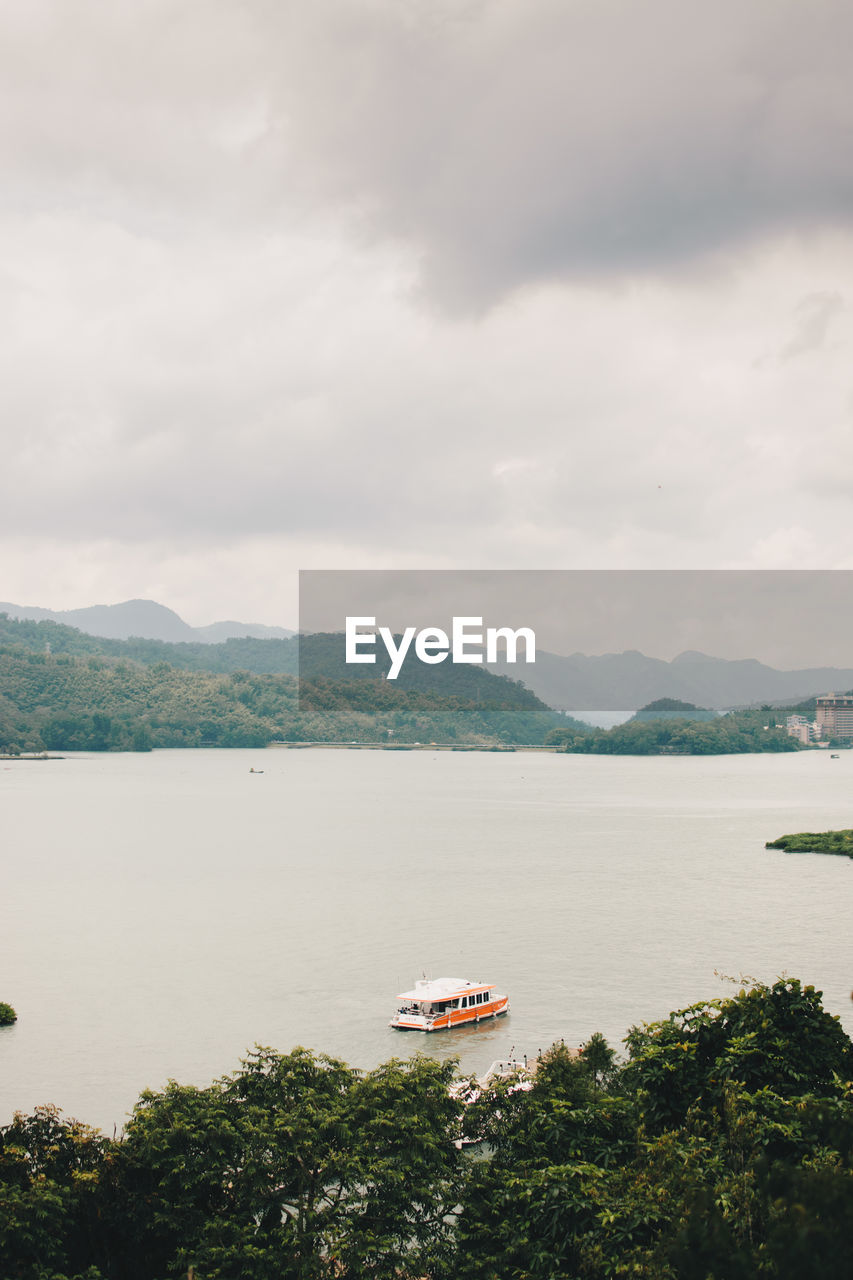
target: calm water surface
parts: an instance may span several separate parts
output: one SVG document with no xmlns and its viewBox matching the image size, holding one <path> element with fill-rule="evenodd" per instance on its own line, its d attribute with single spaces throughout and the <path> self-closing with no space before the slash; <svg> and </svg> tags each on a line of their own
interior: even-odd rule
<svg viewBox="0 0 853 1280">
<path fill-rule="evenodd" d="M 460 1057 L 465 1070 L 480 1070 L 510 1051 L 533 1054 L 559 1037 L 575 1045 L 599 1029 L 617 1044 L 630 1025 L 730 990 L 714 972 L 772 980 L 784 971 L 823 988 L 826 1004 L 853 1031 L 852 861 L 765 851 L 763 842 L 785 832 L 853 826 L 853 753 L 711 758 L 616 758 L 519 754 L 272 750 L 268 751 L 175 751 L 0 764 L 0 997 L 17 1007 L 19 1023 L 0 1033 L 0 1123 L 45 1101 L 109 1131 L 122 1124 L 143 1087 L 161 1088 L 169 1077 L 201 1085 L 232 1070 L 255 1042 L 286 1050 L 300 1043 L 364 1067 L 419 1050 Z M 511 1015 L 495 1024 L 426 1037 L 389 1030 L 395 995 L 423 974 L 490 980 L 511 994 Z"/>
</svg>

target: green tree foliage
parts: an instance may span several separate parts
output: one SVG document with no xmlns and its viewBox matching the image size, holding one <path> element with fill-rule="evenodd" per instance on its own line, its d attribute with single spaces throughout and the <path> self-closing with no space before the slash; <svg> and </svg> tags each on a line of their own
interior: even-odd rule
<svg viewBox="0 0 853 1280">
<path fill-rule="evenodd" d="M 474 1166 L 459 1221 L 457 1276 L 482 1279 L 641 1276 L 653 1280 L 744 1280 L 748 1277 L 826 1277 L 838 1280 L 853 1274 L 853 1085 L 853 1047 L 836 1020 L 822 1009 L 819 993 L 792 980 L 769 987 L 757 985 L 731 999 L 698 1005 L 630 1033 L 628 1063 L 615 1070 L 596 1036 L 577 1060 L 559 1049 L 546 1056 L 532 1091 L 480 1102 L 493 1116 L 487 1131 L 495 1156 Z M 606 1073 L 607 1088 L 596 1088 L 595 1059 Z"/>
<path fill-rule="evenodd" d="M 8 1026 L 13 1024 L 17 1019 L 17 1015 L 13 1007 L 9 1004 L 4 1002 L 0 1002 L 0 1026 Z"/>
<path fill-rule="evenodd" d="M 769 849 L 779 849 L 789 852 L 817 852 L 849 857 L 853 857 L 853 829 L 841 829 L 817 833 L 806 832 L 785 835 L 766 843 L 765 847 Z"/>
<path fill-rule="evenodd" d="M 579 735 L 570 727 L 557 727 L 548 734 L 546 742 L 570 753 L 629 755 L 652 755 L 679 754 L 704 755 L 767 752 L 787 752 L 801 749 L 797 740 L 788 736 L 784 729 L 764 727 L 767 722 L 762 713 L 750 712 L 733 712 L 707 720 L 667 719 L 634 719 L 609 730 L 597 730 Z"/>
<path fill-rule="evenodd" d="M 368 681 L 371 685 L 384 680 L 391 662 L 383 645 L 378 647 L 376 664 L 346 665 L 344 634 L 324 633 L 281 639 L 234 638 L 218 644 L 195 642 L 168 642 L 138 638 L 119 640 L 96 637 L 51 621 L 15 620 L 0 612 L 0 646 L 21 648 L 40 655 L 85 658 L 94 670 L 122 660 L 138 665 L 223 675 L 239 672 L 258 675 L 284 674 L 310 681 Z M 474 705 L 483 704 L 541 711 L 543 703 L 521 683 L 477 665 L 451 663 L 425 664 L 410 653 L 393 688 L 456 698 Z"/>
<path fill-rule="evenodd" d="M 608 1044 L 604 1036 L 595 1032 L 581 1049 L 581 1062 L 591 1077 L 596 1088 L 605 1088 L 615 1079 L 616 1071 L 616 1057 L 615 1052 Z"/>
<path fill-rule="evenodd" d="M 604 1280 L 628 1276 L 656 1280 L 849 1280 L 853 1268 L 853 1046 L 812 988 L 785 980 L 691 1007 L 629 1033 L 627 1061 L 620 1066 L 602 1036 L 592 1036 L 578 1055 L 561 1044 L 543 1055 L 532 1084 L 515 1079 L 495 1084 L 463 1110 L 448 1091 L 454 1066 L 417 1058 L 364 1073 L 301 1048 L 287 1054 L 259 1048 L 232 1074 L 203 1089 L 171 1083 L 162 1091 L 144 1093 L 121 1140 L 111 1141 L 45 1107 L 0 1130 L 0 1275 L 32 1280 L 178 1280 L 193 1265 L 199 1280 Z M 488 1141 L 472 1159 L 456 1149 L 461 1124 L 465 1134 Z"/>
<path fill-rule="evenodd" d="M 112 1160 L 104 1195 L 115 1255 L 126 1254 L 115 1275 L 131 1280 L 183 1274 L 193 1264 L 201 1277 L 295 1278 L 374 1275 L 422 1275 L 449 1252 L 450 1214 L 457 1203 L 460 1155 L 448 1137 L 460 1109 L 447 1092 L 454 1066 L 421 1059 L 390 1063 L 364 1075 L 335 1060 L 298 1049 L 286 1055 L 260 1048 L 245 1061 L 240 1071 L 205 1090 L 170 1084 L 162 1094 L 145 1093 Z"/>
<path fill-rule="evenodd" d="M 683 1122 L 689 1109 L 701 1107 L 719 1110 L 732 1083 L 752 1094 L 766 1088 L 783 1097 L 835 1092 L 837 1079 L 853 1079 L 853 1049 L 838 1020 L 823 1010 L 819 994 L 811 987 L 783 979 L 769 988 L 759 984 L 740 992 L 737 997 L 700 1004 L 672 1015 L 665 1021 L 630 1031 L 627 1041 L 630 1059 L 625 1074 L 637 1096 L 649 1099 L 644 1104 L 644 1122 L 653 1129 Z"/>
<path fill-rule="evenodd" d="M 520 699 L 514 683 L 487 675 L 489 699 L 400 688 L 384 680 L 298 681 L 291 675 L 260 675 L 239 671 L 227 675 L 179 670 L 164 662 L 147 665 L 108 659 L 85 659 L 0 646 L 0 751 L 11 749 L 64 751 L 148 750 L 154 747 L 261 747 L 274 740 L 402 743 L 457 742 L 487 745 L 541 743 L 547 731 L 562 718 L 530 695 Z"/>
<path fill-rule="evenodd" d="M 94 1265 L 98 1228 L 97 1191 L 108 1144 L 97 1132 L 74 1120 L 66 1120 L 55 1107 L 39 1107 L 30 1117 L 18 1113 L 11 1124 L 0 1130 L 0 1258 L 5 1276 L 31 1280 L 63 1280 L 63 1276 L 86 1276 L 91 1280 L 100 1275 Z"/>
<path fill-rule="evenodd" d="M 236 670 L 247 670 L 258 673 L 284 673 L 295 675 L 298 669 L 298 647 L 296 638 L 259 640 L 250 637 L 234 638 L 218 644 L 198 642 L 171 642 L 135 637 L 125 640 L 111 639 L 90 635 L 75 628 L 48 620 L 38 621 L 14 619 L 0 612 L 0 645 L 15 645 L 37 653 L 87 658 L 92 662 L 123 659 L 143 665 L 167 664 L 178 669 L 228 674 Z"/>
<path fill-rule="evenodd" d="M 673 698 L 660 698 L 644 706 L 637 711 L 629 723 L 659 720 L 679 719 L 689 721 L 711 721 L 716 719 L 718 715 L 716 711 L 698 707 L 693 704 Z"/>
<path fill-rule="evenodd" d="M 671 697 L 664 697 L 654 700 L 640 708 L 636 715 L 648 713 L 663 712 L 693 712 L 700 711 L 704 713 L 705 709 L 697 707 L 695 704 Z"/>
<path fill-rule="evenodd" d="M 559 1045 L 551 1049 L 540 1062 L 533 1087 L 529 1092 L 501 1082 L 475 1105 L 465 1123 L 483 1132 L 494 1152 L 493 1157 L 472 1167 L 459 1223 L 456 1274 L 462 1279 L 502 1280 L 506 1277 L 550 1277 L 578 1275 L 582 1259 L 581 1242 L 595 1232 L 598 1188 L 608 1169 L 621 1168 L 636 1148 L 636 1126 L 631 1104 L 623 1098 L 599 1096 L 590 1066 Z"/>
</svg>

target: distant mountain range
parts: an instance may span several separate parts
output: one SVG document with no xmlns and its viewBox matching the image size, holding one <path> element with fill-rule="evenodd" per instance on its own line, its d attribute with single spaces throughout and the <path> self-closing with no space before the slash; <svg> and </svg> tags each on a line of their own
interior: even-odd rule
<svg viewBox="0 0 853 1280">
<path fill-rule="evenodd" d="M 828 692 L 853 690 L 853 668 L 822 667 L 787 671 L 777 670 L 754 659 L 726 660 L 690 650 L 669 661 L 648 657 L 636 650 L 593 656 L 577 653 L 565 657 L 539 650 L 534 665 L 489 664 L 493 672 L 521 681 L 548 706 L 583 718 L 583 711 L 631 711 L 659 698 L 673 698 L 717 710 L 767 703 L 794 703 Z M 293 647 L 279 644 L 296 633 L 284 628 L 232 621 L 216 622 L 206 627 L 192 627 L 170 609 L 152 600 L 131 600 L 122 603 L 62 611 L 0 603 L 0 612 L 14 619 L 51 620 L 92 636 L 120 641 L 133 637 L 170 643 L 200 643 L 212 646 L 243 639 L 280 642 L 239 653 L 217 649 L 218 661 L 210 663 L 210 670 L 239 668 L 267 672 L 295 670 Z M 340 678 L 347 673 L 329 671 L 324 674 Z M 197 658 L 192 666 L 207 669 Z"/>
<path fill-rule="evenodd" d="M 290 637 L 294 632 L 284 628 L 233 621 L 221 621 L 202 627 L 194 627 L 186 623 L 172 610 L 152 600 L 135 599 L 112 605 L 98 605 L 72 610 L 59 611 L 0 602 L 0 613 L 6 613 L 12 618 L 37 621 L 48 620 L 76 628 L 84 633 L 105 638 L 121 640 L 136 637 L 173 642 L 219 643 L 232 638 L 278 639 Z"/>
<path fill-rule="evenodd" d="M 765 665 L 754 659 L 730 660 L 715 658 L 696 651 L 686 651 L 669 662 L 649 657 L 631 649 L 623 653 L 592 656 L 577 653 L 567 657 L 538 651 L 535 665 L 490 664 L 493 671 L 521 680 L 549 706 L 582 717 L 585 710 L 631 710 L 663 697 L 674 698 L 718 710 L 767 703 L 795 703 L 823 693 L 847 691 L 853 687 L 853 669 L 823 668 L 781 671 Z"/>
</svg>

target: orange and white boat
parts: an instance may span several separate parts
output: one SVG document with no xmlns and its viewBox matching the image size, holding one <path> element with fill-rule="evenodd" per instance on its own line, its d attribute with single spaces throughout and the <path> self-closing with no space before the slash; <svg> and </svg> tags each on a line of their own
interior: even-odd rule
<svg viewBox="0 0 853 1280">
<path fill-rule="evenodd" d="M 441 978 L 416 982 L 414 990 L 399 994 L 397 998 L 403 1003 L 389 1024 L 393 1028 L 404 1030 L 432 1031 L 452 1028 L 464 1024 L 475 1023 L 507 1013 L 509 1007 L 508 996 L 496 992 L 490 984 L 478 983 L 456 978 Z"/>
</svg>

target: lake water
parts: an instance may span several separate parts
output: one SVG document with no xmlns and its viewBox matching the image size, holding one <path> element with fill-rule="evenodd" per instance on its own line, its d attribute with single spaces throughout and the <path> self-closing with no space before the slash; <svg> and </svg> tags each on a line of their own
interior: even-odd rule
<svg viewBox="0 0 853 1280">
<path fill-rule="evenodd" d="M 308 750 L 259 751 L 166 751 L 145 755 L 73 756 L 58 762 L 0 762 L 0 998 L 16 1006 L 20 1022 L 0 1033 L 0 1123 L 45 1101 L 108 1131 L 121 1126 L 143 1087 L 161 1088 L 169 1077 L 201 1085 L 232 1070 L 255 1042 L 286 1050 L 300 1043 L 366 1068 L 397 1054 L 459 1055 L 465 1070 L 481 1070 L 510 1052 L 534 1054 L 558 1038 L 577 1045 L 598 1029 L 617 1045 L 630 1025 L 734 989 L 714 975 L 797 976 L 823 989 L 826 1004 L 853 1031 L 852 861 L 766 851 L 763 843 L 785 832 L 852 826 L 853 752 L 700 758 L 620 758 L 517 754 Z M 429 1036 L 394 1032 L 387 1026 L 397 995 L 423 974 L 487 979 L 511 994 L 511 1014 L 497 1023 Z"/>
</svg>

